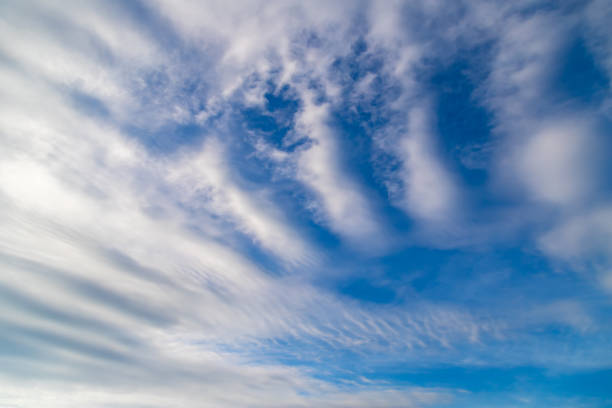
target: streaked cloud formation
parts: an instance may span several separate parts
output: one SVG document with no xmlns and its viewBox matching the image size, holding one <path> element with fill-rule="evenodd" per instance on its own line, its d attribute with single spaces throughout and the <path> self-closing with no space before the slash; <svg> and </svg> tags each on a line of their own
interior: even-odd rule
<svg viewBox="0 0 612 408">
<path fill-rule="evenodd" d="M 30 0 L 2 2 L 0 13 L 0 406 L 15 407 L 541 407 L 602 407 L 612 403 L 607 385 L 611 380 L 612 207 L 611 160 L 612 6 L 605 1 L 563 2 L 318 1 L 308 2 L 127 1 L 51 2 Z"/>
</svg>

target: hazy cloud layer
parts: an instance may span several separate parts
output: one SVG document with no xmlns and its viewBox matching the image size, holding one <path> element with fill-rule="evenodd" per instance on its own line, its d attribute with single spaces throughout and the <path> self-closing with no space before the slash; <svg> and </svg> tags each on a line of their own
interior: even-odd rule
<svg viewBox="0 0 612 408">
<path fill-rule="evenodd" d="M 351 407 L 606 406 L 612 397 L 595 384 L 590 391 L 580 388 L 584 382 L 605 383 L 612 365 L 610 318 L 612 283 L 611 97 L 612 53 L 608 20 L 612 7 L 604 1 L 545 3 L 345 1 L 284 2 L 158 1 L 147 2 L 82 2 L 8 1 L 0 9 L 0 407 Z"/>
</svg>

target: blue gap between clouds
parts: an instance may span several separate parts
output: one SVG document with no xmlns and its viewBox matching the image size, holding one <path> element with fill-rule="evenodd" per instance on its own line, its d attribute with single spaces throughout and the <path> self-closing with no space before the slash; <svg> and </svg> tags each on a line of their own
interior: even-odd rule
<svg viewBox="0 0 612 408">
<path fill-rule="evenodd" d="M 265 104 L 263 107 L 244 107 L 239 110 L 240 119 L 244 124 L 245 130 L 250 131 L 255 133 L 255 137 L 260 137 L 275 148 L 284 151 L 291 152 L 304 142 L 289 143 L 287 137 L 294 125 L 294 117 L 299 108 L 299 101 L 291 95 L 291 89 L 286 85 L 276 92 L 274 92 L 274 84 L 270 83 L 268 92 L 264 94 Z"/>
<path fill-rule="evenodd" d="M 595 370 L 567 373 L 550 373 L 540 367 L 525 367 L 492 368 L 472 367 L 445 367 L 426 369 L 380 373 L 373 373 L 367 376 L 373 380 L 382 380 L 391 381 L 396 384 L 407 384 L 428 387 L 448 387 L 464 389 L 476 393 L 483 392 L 488 393 L 509 391 L 539 394 L 551 394 L 557 396 L 576 397 L 574 396 L 610 398 L 609 385 L 612 381 L 612 370 Z"/>
<path fill-rule="evenodd" d="M 434 71 L 429 78 L 429 86 L 435 97 L 434 105 L 440 150 L 443 158 L 454 174 L 458 174 L 466 185 L 477 189 L 487 181 L 487 174 L 486 170 L 488 166 L 487 143 L 491 141 L 491 131 L 493 119 L 493 115 L 477 102 L 474 96 L 478 86 L 478 82 L 484 79 L 485 75 L 482 71 L 483 58 L 487 53 L 486 46 L 472 50 L 467 50 L 458 58 L 450 64 L 434 67 Z"/>
<path fill-rule="evenodd" d="M 384 304 L 399 303 L 415 300 L 419 293 L 428 282 L 436 277 L 436 271 L 442 267 L 453 252 L 419 247 L 412 247 L 374 259 L 358 259 L 348 263 L 343 267 L 351 272 L 345 276 L 340 276 L 337 281 L 328 283 L 335 285 L 337 291 L 342 294 L 364 302 Z"/>
<path fill-rule="evenodd" d="M 437 249 L 421 247 L 412 247 L 374 259 L 363 259 L 353 256 L 336 264 L 337 268 L 351 272 L 318 284 L 364 302 L 403 304 L 421 300 L 456 303 L 468 308 L 478 309 L 490 304 L 492 312 L 496 308 L 500 313 L 515 306 L 513 302 L 520 298 L 542 300 L 545 304 L 556 300 L 573 298 L 575 289 L 579 286 L 584 293 L 590 293 L 588 286 L 582 285 L 580 280 L 573 274 L 560 275 L 552 272 L 547 260 L 538 254 L 527 253 L 519 248 L 492 248 L 486 253 L 475 251 L 467 254 L 463 250 Z M 592 294 L 589 302 L 602 303 Z M 543 286 L 549 288 L 544 296 L 540 293 Z"/>
<path fill-rule="evenodd" d="M 609 92 L 609 81 L 602 67 L 597 64 L 594 57 L 586 45 L 584 39 L 578 36 L 570 42 L 562 55 L 561 60 L 560 68 L 554 77 L 553 85 L 558 87 L 557 91 L 563 96 L 571 101 L 583 106 L 596 105 L 600 104 Z"/>
</svg>

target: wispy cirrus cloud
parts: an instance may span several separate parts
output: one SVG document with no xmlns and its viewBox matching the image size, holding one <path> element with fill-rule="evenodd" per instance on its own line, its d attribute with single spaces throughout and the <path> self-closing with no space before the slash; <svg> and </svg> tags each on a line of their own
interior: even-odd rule
<svg viewBox="0 0 612 408">
<path fill-rule="evenodd" d="M 575 42 L 583 57 L 570 58 L 609 78 L 609 50 L 600 18 L 608 8 L 600 1 L 577 7 L 520 2 L 512 5 L 382 2 L 256 3 L 187 2 L 52 4 L 36 1 L 0 5 L 0 209 L 0 384 L 0 406 L 187 406 L 372 407 L 475 406 L 514 398 L 526 406 L 553 400 L 560 390 L 544 387 L 537 392 L 513 381 L 519 375 L 553 387 L 591 370 L 598 379 L 610 368 L 607 290 L 610 282 L 607 114 L 608 87 L 593 85 L 604 97 L 584 97 L 558 77 Z M 485 135 L 466 134 L 464 124 L 476 117 L 448 118 L 439 106 L 443 94 L 469 94 L 460 102 L 488 112 Z M 468 380 L 473 375 L 487 375 L 514 394 L 488 394 Z M 470 167 L 454 155 L 480 146 L 485 159 Z M 466 63 L 449 81 L 435 81 L 458 60 Z M 573 272 L 559 275 L 559 264 Z M 594 404 L 607 400 L 598 392 Z"/>
</svg>

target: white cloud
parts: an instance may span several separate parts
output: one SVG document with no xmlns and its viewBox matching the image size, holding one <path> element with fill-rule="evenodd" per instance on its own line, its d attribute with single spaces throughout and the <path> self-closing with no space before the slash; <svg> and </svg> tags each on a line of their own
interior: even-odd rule
<svg viewBox="0 0 612 408">
<path fill-rule="evenodd" d="M 583 119 L 575 117 L 553 120 L 549 123 L 545 123 L 538 129 L 534 129 L 534 134 L 527 138 L 524 146 L 518 149 L 515 157 L 518 164 L 518 173 L 527 187 L 531 195 L 536 199 L 557 204 L 568 205 L 584 200 L 593 194 L 597 185 L 598 170 L 598 151 L 603 145 L 595 133 L 594 127 Z"/>
<path fill-rule="evenodd" d="M 217 138 L 210 137 L 200 151 L 184 153 L 177 163 L 170 163 L 168 170 L 168 181 L 175 196 L 187 206 L 196 210 L 210 211 L 233 220 L 238 230 L 243 231 L 278 256 L 292 262 L 313 260 L 313 250 L 291 226 L 280 210 L 275 207 L 270 198 L 265 198 L 266 192 L 253 189 L 249 191 L 241 187 L 232 179 L 229 160 L 222 144 Z"/>
<path fill-rule="evenodd" d="M 12 374 L 3 375 L 3 403 L 19 406 L 76 406 L 86 403 L 166 406 L 169 401 L 215 406 L 270 405 L 271 394 L 280 406 L 355 406 L 355 395 L 326 382 L 313 380 L 308 371 L 285 367 L 247 364 L 253 346 L 277 338 L 334 348 L 355 347 L 365 350 L 379 350 L 381 341 L 391 342 L 396 350 L 465 341 L 480 324 L 467 314 L 433 307 L 425 313 L 396 310 L 369 311 L 355 302 L 337 298 L 302 281 L 274 280 L 231 246 L 233 230 L 210 214 L 216 214 L 288 259 L 299 258 L 301 241 L 264 195 L 248 194 L 230 175 L 221 145 L 211 140 L 195 153 L 155 157 L 114 127 L 74 111 L 63 95 L 40 82 L 28 84 L 21 93 L 15 85 L 23 82 L 23 77 L 12 71 L 2 79 L 17 97 L 0 111 L 2 133 L 0 244 L 3 272 L 0 282 L 5 293 L 0 319 L 6 344 L 19 344 L 24 353 L 3 357 L 3 366 L 10 366 Z M 383 386 L 359 392 L 360 400 L 387 406 L 423 405 L 436 401 L 436 391 L 395 390 Z M 20 374 L 31 378 L 27 389 L 35 387 L 41 391 L 34 397 L 21 383 Z M 341 200 L 337 215 L 359 201 Z M 320 177 L 333 185 L 339 181 L 322 172 Z M 238 354 L 220 352 L 224 347 L 241 349 Z M 74 401 L 57 400 L 69 391 Z M 45 359 L 35 359 L 27 353 L 44 353 Z M 117 378 L 132 390 L 123 392 Z M 325 122 L 313 121 L 313 127 Z"/>
<path fill-rule="evenodd" d="M 404 185 L 404 195 L 403 202 L 406 208 L 415 218 L 430 221 L 448 221 L 457 210 L 458 192 L 449 173 L 444 167 L 435 153 L 435 141 L 429 123 L 428 115 L 423 109 L 415 108 L 410 112 L 409 119 L 408 132 L 401 142 L 401 149 L 398 155 L 403 159 L 404 172 L 403 177 Z"/>
<path fill-rule="evenodd" d="M 393 108 L 409 111 L 408 128 L 391 148 L 403 167 L 396 174 L 404 183 L 401 205 L 422 224 L 453 224 L 462 192 L 437 153 L 428 110 L 414 107 L 415 79 L 411 70 L 427 49 L 405 32 L 396 7 L 387 12 L 382 2 L 373 4 L 366 15 L 374 20 L 369 33 L 354 33 L 353 20 L 362 4 L 351 2 L 288 3 L 158 2 L 151 12 L 181 34 L 176 50 L 111 5 L 73 3 L 60 10 L 47 3 L 4 7 L 10 17 L 0 18 L 0 89 L 0 265 L 0 346 L 12 351 L 0 356 L 2 365 L 0 405 L 24 407 L 117 406 L 413 407 L 446 403 L 455 391 L 396 386 L 368 381 L 353 386 L 319 379 L 335 363 L 327 361 L 347 350 L 364 359 L 406 361 L 420 364 L 451 360 L 474 361 L 481 355 L 506 363 L 507 355 L 496 358 L 496 342 L 508 340 L 507 325 L 490 315 L 454 305 L 415 300 L 379 306 L 336 294 L 311 282 L 313 264 L 333 275 L 334 267 L 299 228 L 303 220 L 294 220 L 275 199 L 271 188 L 241 178 L 240 163 L 231 162 L 231 117 L 214 119 L 236 99 L 245 105 L 261 104 L 267 79 L 290 85 L 300 102 L 293 137 L 306 136 L 310 142 L 291 152 L 263 148 L 276 164 L 290 168 L 283 176 L 308 188 L 310 201 L 318 220 L 357 253 L 389 247 L 389 229 L 368 190 L 344 164 L 345 148 L 330 117 L 342 98 L 341 89 L 329 69 L 360 34 L 380 47 L 390 74 L 406 89 Z M 586 199 L 597 187 L 585 188 L 591 173 L 582 171 L 584 160 L 600 141 L 583 137 L 585 125 L 548 122 L 523 138 L 515 135 L 532 125 L 529 120 L 514 128 L 510 121 L 537 103 L 545 62 L 556 32 L 522 47 L 547 19 L 516 21 L 503 39 L 491 79 L 488 101 L 523 149 L 513 165 L 536 199 L 562 205 Z M 608 208 L 575 216 L 540 239 L 541 247 L 550 255 L 585 257 L 606 252 L 610 234 Z M 124 128 L 139 127 L 153 135 L 191 122 L 200 124 L 207 140 L 169 154 L 154 154 Z M 291 273 L 274 275 L 243 247 L 245 235 Z M 79 92 L 100 101 L 109 111 L 109 119 L 86 114 L 70 92 Z M 550 308 L 573 314 L 562 323 L 583 331 L 582 308 L 567 302 Z M 274 364 L 279 353 L 312 363 L 309 367 Z M 361 82 L 360 93 L 367 94 L 376 84 L 372 74 Z M 433 5 L 424 14 L 433 16 L 441 10 Z"/>
<path fill-rule="evenodd" d="M 591 208 L 584 212 L 569 217 L 541 236 L 539 240 L 539 245 L 544 252 L 556 258 L 568 261 L 572 265 L 580 266 L 586 264 L 589 269 L 594 268 L 606 290 L 612 290 L 612 209 L 608 206 Z"/>
<path fill-rule="evenodd" d="M 356 181 L 351 179 L 342 168 L 342 153 L 329 122 L 329 106 L 325 104 L 316 105 L 312 100 L 311 96 L 307 95 L 297 121 L 297 130 L 311 139 L 312 143 L 308 148 L 299 154 L 297 175 L 298 179 L 314 191 L 320 204 L 324 220 L 330 224 L 331 228 L 339 233 L 348 240 L 361 245 L 365 243 L 369 246 L 383 244 L 382 242 L 374 242 L 373 237 L 380 237 L 384 228 L 377 218 L 367 197 Z"/>
<path fill-rule="evenodd" d="M 495 113 L 500 142 L 495 155 L 497 165 L 496 180 L 501 189 L 520 200 L 527 201 L 525 210 L 537 214 L 540 220 L 545 219 L 549 226 L 536 239 L 541 249 L 554 260 L 566 260 L 572 268 L 584 270 L 585 261 L 601 257 L 604 265 L 590 265 L 587 269 L 596 269 L 605 283 L 608 275 L 609 255 L 604 250 L 592 251 L 588 248 L 607 246 L 605 212 L 601 209 L 607 207 L 607 156 L 610 146 L 598 122 L 603 106 L 577 108 L 553 91 L 554 81 L 562 61 L 562 51 L 577 28 L 586 23 L 593 25 L 588 29 L 598 31 L 591 12 L 601 6 L 594 2 L 584 9 L 588 18 L 584 21 L 578 19 L 582 14 L 563 14 L 555 10 L 535 13 L 528 17 L 511 14 L 500 37 L 487 86 L 481 90 L 484 100 Z"/>
</svg>

